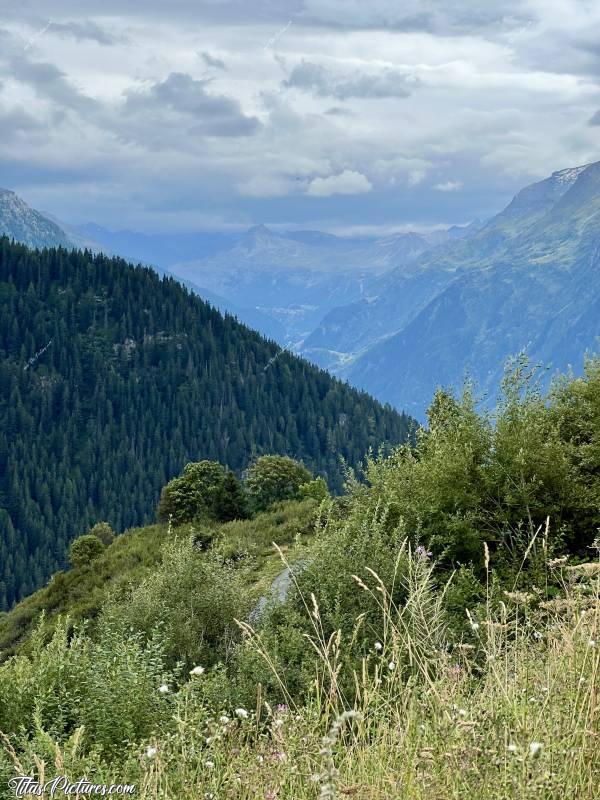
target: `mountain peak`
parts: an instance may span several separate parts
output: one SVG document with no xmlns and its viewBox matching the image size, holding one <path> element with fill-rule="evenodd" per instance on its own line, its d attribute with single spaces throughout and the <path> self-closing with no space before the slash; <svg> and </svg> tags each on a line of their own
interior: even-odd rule
<svg viewBox="0 0 600 800">
<path fill-rule="evenodd" d="M 69 238 L 59 225 L 33 209 L 12 190 L 0 189 L 0 235 L 5 235 L 14 240 L 35 248 L 62 246 L 66 247 L 70 246 Z"/>
<path fill-rule="evenodd" d="M 562 185 L 572 185 L 577 179 L 581 173 L 588 169 L 592 165 L 589 163 L 584 165 L 576 167 L 563 169 L 563 170 L 553 172 L 550 178 Z"/>
<path fill-rule="evenodd" d="M 249 228 L 244 236 L 249 237 L 274 237 L 275 235 L 268 227 L 261 223 Z"/>
</svg>

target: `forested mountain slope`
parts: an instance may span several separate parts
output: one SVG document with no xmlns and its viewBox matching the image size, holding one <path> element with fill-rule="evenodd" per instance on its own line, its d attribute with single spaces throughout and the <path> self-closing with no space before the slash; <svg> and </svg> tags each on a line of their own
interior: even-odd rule
<svg viewBox="0 0 600 800">
<path fill-rule="evenodd" d="M 0 608 L 5 608 L 43 583 L 63 562 L 69 541 L 99 519 L 107 519 L 117 530 L 152 520 L 161 487 L 189 461 L 214 458 L 240 472 L 256 454 L 280 452 L 300 458 L 339 491 L 343 480 L 342 457 L 355 466 L 369 448 L 406 439 L 410 420 L 282 350 L 229 317 L 224 317 L 173 280 L 120 260 L 62 249 L 34 251 L 0 239 L 0 378 L 3 400 L 0 421 Z"/>
</svg>

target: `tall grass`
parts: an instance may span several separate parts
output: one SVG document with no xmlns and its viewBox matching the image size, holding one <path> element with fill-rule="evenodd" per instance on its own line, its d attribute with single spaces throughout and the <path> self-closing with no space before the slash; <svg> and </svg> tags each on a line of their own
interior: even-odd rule
<svg viewBox="0 0 600 800">
<path fill-rule="evenodd" d="M 317 598 L 303 597 L 312 626 L 305 643 L 314 653 L 314 680 L 308 701 L 298 708 L 290 692 L 285 705 L 271 707 L 258 687 L 255 707 L 238 708 L 219 689 L 225 679 L 220 669 L 192 676 L 164 699 L 170 723 L 157 725 L 155 733 L 142 742 L 124 742 L 119 758 L 82 745 L 87 732 L 78 728 L 68 741 L 57 741 L 39 727 L 25 743 L 5 737 L 4 775 L 9 768 L 49 776 L 64 768 L 75 777 L 85 774 L 106 782 L 137 782 L 140 798 L 278 800 L 357 797 L 362 799 L 445 800 L 530 800 L 534 798 L 589 800 L 597 798 L 600 769 L 599 672 L 600 563 L 596 562 L 570 567 L 561 558 L 548 563 L 549 579 L 563 587 L 554 599 L 542 602 L 543 590 L 505 592 L 499 603 L 490 594 L 483 614 L 466 609 L 463 641 L 451 646 L 443 615 L 444 586 L 436 586 L 434 566 L 422 547 L 413 553 L 406 543 L 399 553 L 411 566 L 396 575 L 405 585 L 407 600 L 400 608 L 392 601 L 393 589 L 368 568 L 354 578 L 357 589 L 376 602 L 383 624 L 381 637 L 354 670 L 352 692 L 338 678 L 346 656 L 341 635 L 324 636 Z M 276 669 L 259 631 L 241 622 L 247 646 Z M 354 628 L 358 637 L 363 622 L 359 615 Z M 286 696 L 284 677 L 277 675 Z"/>
</svg>

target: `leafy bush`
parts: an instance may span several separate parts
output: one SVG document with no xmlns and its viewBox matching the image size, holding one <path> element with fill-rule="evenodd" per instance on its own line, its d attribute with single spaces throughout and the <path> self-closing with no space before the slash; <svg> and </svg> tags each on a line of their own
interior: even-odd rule
<svg viewBox="0 0 600 800">
<path fill-rule="evenodd" d="M 215 499 L 225 480 L 225 468 L 217 462 L 204 460 L 196 463 L 188 463 L 185 467 L 182 475 L 170 481 L 162 490 L 157 513 L 160 521 L 172 521 L 173 525 L 178 525 L 195 520 L 203 516 L 212 516 L 213 507 Z"/>
<path fill-rule="evenodd" d="M 88 532 L 88 534 L 93 535 L 100 539 L 106 546 L 110 545 L 113 541 L 115 537 L 115 533 L 111 527 L 107 522 L 97 522 Z"/>
<path fill-rule="evenodd" d="M 89 565 L 103 552 L 106 546 L 96 535 L 90 533 L 79 537 L 72 542 L 69 549 L 69 560 L 72 566 L 77 568 Z"/>
<path fill-rule="evenodd" d="M 246 472 L 245 483 L 251 502 L 255 510 L 261 511 L 266 509 L 273 504 L 280 501 L 300 499 L 301 495 L 300 487 L 312 480 L 312 476 L 303 464 L 286 456 L 266 455 L 257 459 Z"/>
<path fill-rule="evenodd" d="M 302 485 L 299 488 L 301 497 L 306 498 L 311 498 L 319 502 L 321 502 L 330 496 L 326 481 L 320 476 Z"/>
<path fill-rule="evenodd" d="M 107 605 L 104 614 L 108 619 L 119 619 L 125 628 L 143 633 L 149 641 L 159 629 L 165 643 L 165 651 L 172 665 L 181 660 L 189 667 L 199 663 L 206 665 L 228 660 L 232 644 L 239 634 L 234 618 L 244 619 L 250 609 L 251 602 L 248 596 L 243 568 L 236 568 L 213 552 L 202 553 L 195 549 L 190 541 L 172 541 L 165 544 L 161 565 L 138 586 L 127 592 L 116 594 Z"/>
</svg>

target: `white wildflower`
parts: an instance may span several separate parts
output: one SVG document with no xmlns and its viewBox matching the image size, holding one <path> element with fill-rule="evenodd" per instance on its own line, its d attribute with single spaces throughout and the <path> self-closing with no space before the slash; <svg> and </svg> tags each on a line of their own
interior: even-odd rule
<svg viewBox="0 0 600 800">
<path fill-rule="evenodd" d="M 510 743 L 511 744 L 507 745 L 507 750 L 512 753 L 516 753 L 518 750 L 517 745 Z"/>
<path fill-rule="evenodd" d="M 213 761 L 209 760 L 206 760 L 204 763 L 206 767 L 210 769 L 214 768 L 215 765 Z"/>
<path fill-rule="evenodd" d="M 168 694 L 170 690 L 167 684 L 162 684 L 158 689 L 158 691 L 162 694 Z"/>
<path fill-rule="evenodd" d="M 388 664 L 388 668 L 390 671 L 394 671 L 396 667 L 396 665 L 394 661 L 390 661 Z"/>
<path fill-rule="evenodd" d="M 157 748 L 153 746 L 148 746 L 146 752 L 146 757 L 150 759 L 154 758 L 157 754 Z"/>
<path fill-rule="evenodd" d="M 238 718 L 243 719 L 247 719 L 249 715 L 247 710 L 244 708 L 240 707 L 240 708 L 235 709 L 235 713 Z"/>
<path fill-rule="evenodd" d="M 589 642 L 588 640 L 588 646 L 590 647 L 594 647 L 596 646 L 596 642 L 593 638 L 590 638 Z"/>
<path fill-rule="evenodd" d="M 227 725 L 230 721 L 229 717 L 225 715 L 223 715 L 219 717 L 219 722 L 223 725 Z"/>
<path fill-rule="evenodd" d="M 205 671 L 204 667 L 198 665 L 194 667 L 194 668 L 190 670 L 190 675 L 195 676 L 201 676 Z"/>
<path fill-rule="evenodd" d="M 529 748 L 530 755 L 535 758 L 538 757 L 543 749 L 543 744 L 539 742 L 534 741 L 530 743 Z"/>
<path fill-rule="evenodd" d="M 377 641 L 374 644 L 374 649 L 379 652 L 383 649 L 383 646 L 381 642 Z"/>
</svg>

